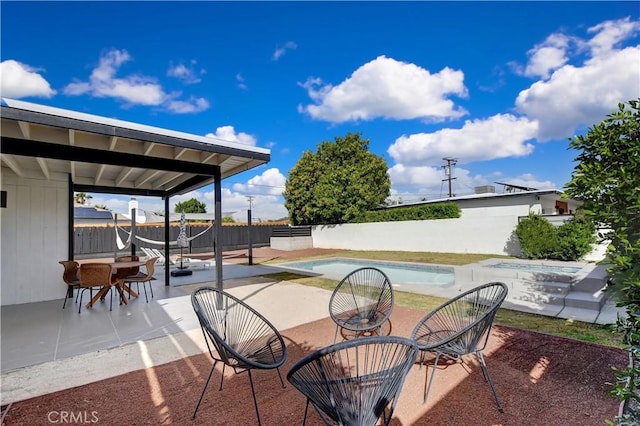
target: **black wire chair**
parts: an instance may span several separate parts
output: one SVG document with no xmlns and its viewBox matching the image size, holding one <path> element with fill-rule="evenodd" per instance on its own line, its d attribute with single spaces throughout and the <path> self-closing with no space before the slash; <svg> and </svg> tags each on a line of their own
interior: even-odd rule
<svg viewBox="0 0 640 426">
<path fill-rule="evenodd" d="M 191 298 L 192 304 L 201 326 L 209 352 L 214 361 L 214 363 L 192 417 L 195 418 L 200 404 L 218 361 L 223 363 L 223 368 L 219 390 L 222 390 L 225 366 L 230 366 L 236 374 L 247 372 L 249 377 L 258 424 L 261 424 L 260 417 L 251 373 L 251 369 L 276 369 L 283 387 L 285 387 L 279 368 L 286 360 L 286 345 L 281 335 L 266 318 L 242 301 L 223 291 L 210 287 L 203 287 L 193 292 Z M 212 345 L 216 352 L 212 352 Z"/>
<path fill-rule="evenodd" d="M 334 337 L 335 343 L 339 329 L 344 339 L 348 338 L 350 333 L 354 337 L 377 335 L 390 334 L 391 326 L 389 318 L 393 310 L 394 302 L 394 290 L 388 277 L 382 270 L 372 267 L 363 267 L 353 271 L 343 278 L 333 292 L 330 299 L 329 306 L 330 316 L 336 324 L 336 331 Z M 386 322 L 387 326 L 383 327 Z"/>
<path fill-rule="evenodd" d="M 482 352 L 486 346 L 490 332 L 496 313 L 507 296 L 508 290 L 506 284 L 499 282 L 492 282 L 477 287 L 458 295 L 435 309 L 419 321 L 417 325 L 412 332 L 411 338 L 415 340 L 421 352 L 421 363 L 426 352 L 435 354 L 432 374 L 427 386 L 428 367 L 425 372 L 425 385 L 424 402 L 426 402 L 437 368 L 440 357 L 444 357 L 456 362 L 462 361 L 462 357 L 468 354 L 475 353 L 480 363 L 485 380 L 490 384 L 499 412 L 503 411 Z"/>
<path fill-rule="evenodd" d="M 406 338 L 394 336 L 368 336 L 362 338 L 340 342 L 314 352 L 300 360 L 287 373 L 287 380 L 307 398 L 303 422 L 303 426 L 306 422 L 310 402 L 325 424 L 350 425 L 375 425 L 381 417 L 384 425 L 389 425 L 404 381 L 418 354 L 418 348 L 414 341 Z"/>
</svg>

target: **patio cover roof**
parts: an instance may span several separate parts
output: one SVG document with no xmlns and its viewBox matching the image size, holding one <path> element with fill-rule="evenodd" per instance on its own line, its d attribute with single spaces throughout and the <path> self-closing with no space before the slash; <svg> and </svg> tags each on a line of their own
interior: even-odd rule
<svg viewBox="0 0 640 426">
<path fill-rule="evenodd" d="M 70 174 L 75 190 L 83 192 L 103 192 L 145 196 L 159 196 L 163 197 L 184 193 L 214 182 L 213 177 L 219 169 L 221 180 L 266 163 L 270 160 L 270 150 L 208 137 L 195 135 L 67 110 L 20 101 L 2 98 L 0 117 L 2 163 L 11 169 L 20 177 L 49 179 L 52 173 Z"/>
<path fill-rule="evenodd" d="M 91 192 L 162 197 L 165 201 L 165 252 L 169 251 L 169 197 L 214 183 L 215 242 L 219 240 L 222 228 L 221 183 L 223 179 L 267 163 L 270 159 L 270 150 L 237 143 L 57 108 L 10 99 L 2 98 L 0 105 L 0 162 L 21 178 L 51 180 L 54 176 L 67 175 L 69 182 L 69 259 L 73 259 L 73 192 Z M 215 250 L 217 285 L 222 289 L 222 255 L 220 250 Z M 169 269 L 165 268 L 166 285 L 169 285 Z"/>
</svg>

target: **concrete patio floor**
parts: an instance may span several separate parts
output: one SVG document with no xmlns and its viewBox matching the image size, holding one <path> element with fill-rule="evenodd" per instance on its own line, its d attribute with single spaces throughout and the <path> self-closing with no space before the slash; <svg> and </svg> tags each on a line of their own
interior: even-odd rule
<svg viewBox="0 0 640 426">
<path fill-rule="evenodd" d="M 195 289 L 205 285 L 216 286 L 208 278 L 214 270 L 194 271 L 193 276 L 176 279 L 171 286 L 165 286 L 160 273 L 156 275 L 159 279 L 154 282 L 154 298 L 145 303 L 144 297 L 132 300 L 127 306 L 114 303 L 113 310 L 109 312 L 108 301 L 98 304 L 91 309 L 82 308 L 79 315 L 73 299 L 68 299 L 66 309 L 62 310 L 62 300 L 1 307 L 1 405 L 59 390 L 81 385 L 128 372 L 165 363 L 205 351 L 203 336 L 191 305 L 190 294 Z M 224 265 L 224 289 L 246 301 L 264 315 L 279 329 L 286 329 L 327 317 L 330 291 L 288 282 L 276 281 L 259 276 L 278 271 L 277 265 Z M 606 302 L 598 316 L 599 323 L 614 323 L 619 309 L 611 302 Z M 461 291 L 461 287 L 455 286 L 436 296 L 451 297 Z M 515 302 L 506 300 L 502 308 L 524 310 Z M 545 315 L 546 308 L 543 303 L 531 309 Z M 575 319 L 580 320 L 581 312 L 575 312 Z M 100 363 L 101 369 L 95 369 L 96 361 Z"/>
</svg>

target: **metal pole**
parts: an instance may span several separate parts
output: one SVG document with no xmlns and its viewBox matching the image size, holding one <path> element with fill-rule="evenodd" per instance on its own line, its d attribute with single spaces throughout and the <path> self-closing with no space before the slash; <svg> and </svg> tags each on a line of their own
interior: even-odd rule
<svg viewBox="0 0 640 426">
<path fill-rule="evenodd" d="M 252 220 L 251 213 L 252 215 L 251 208 L 247 212 L 248 214 L 248 255 L 249 265 L 253 265 L 252 242 L 251 237 L 252 231 L 251 224 Z"/>
<path fill-rule="evenodd" d="M 131 222 L 131 256 L 135 256 L 136 254 L 135 236 L 136 234 L 136 208 L 132 208 L 134 209 L 131 209 L 131 217 L 132 215 Z"/>
<path fill-rule="evenodd" d="M 252 218 L 251 216 L 252 212 L 252 202 L 254 197 L 252 196 L 248 196 L 247 198 L 249 202 L 248 219 L 248 253 L 249 265 L 253 265 L 253 260 L 252 245 L 251 236 L 252 230 L 251 226 Z"/>
</svg>

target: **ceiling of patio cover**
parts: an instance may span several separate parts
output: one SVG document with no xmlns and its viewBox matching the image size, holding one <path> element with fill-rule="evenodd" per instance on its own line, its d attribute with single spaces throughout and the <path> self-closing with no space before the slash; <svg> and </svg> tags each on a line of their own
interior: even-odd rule
<svg viewBox="0 0 640 426">
<path fill-rule="evenodd" d="M 222 179 L 267 163 L 270 159 L 270 150 L 208 137 L 195 135 L 98 116 L 20 101 L 2 98 L 0 117 L 2 165 L 8 167 L 17 175 L 23 178 L 49 179 L 55 174 L 70 175 L 75 191 L 116 193 L 165 197 L 184 193 L 214 182 L 213 176 L 218 168 Z"/>
</svg>

